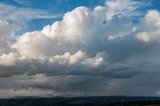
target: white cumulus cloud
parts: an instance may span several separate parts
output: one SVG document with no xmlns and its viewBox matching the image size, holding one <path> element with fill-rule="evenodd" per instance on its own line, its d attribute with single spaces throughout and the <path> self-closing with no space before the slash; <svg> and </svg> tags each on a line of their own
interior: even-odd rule
<svg viewBox="0 0 160 106">
<path fill-rule="evenodd" d="M 129 0 L 114 0 L 106 2 L 105 6 L 98 6 L 92 9 L 82 6 L 75 8 L 75 9 L 64 14 L 62 20 L 53 22 L 55 23 L 46 26 L 41 30 L 27 32 L 18 36 L 14 36 L 19 27 L 11 22 L 11 20 L 15 22 L 18 21 L 28 20 L 36 18 L 54 18 L 53 16 L 47 15 L 49 13 L 38 10 L 34 11 L 23 8 L 18 8 L 8 5 L 0 4 L 0 12 L 5 20 L 0 20 L 0 93 L 0 97 L 27 96 L 56 96 L 79 95 L 123 95 L 157 95 L 159 91 L 159 84 L 159 52 L 160 48 L 159 43 L 160 27 L 160 13 L 156 10 L 149 10 L 143 18 L 138 9 L 142 6 L 140 2 Z M 136 22 L 133 22 L 133 18 L 137 17 L 140 19 Z M 16 39 L 12 39 L 13 36 Z"/>
</svg>

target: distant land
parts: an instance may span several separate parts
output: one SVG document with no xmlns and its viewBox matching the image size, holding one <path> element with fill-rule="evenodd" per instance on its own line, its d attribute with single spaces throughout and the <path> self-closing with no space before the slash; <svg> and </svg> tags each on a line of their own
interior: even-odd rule
<svg viewBox="0 0 160 106">
<path fill-rule="evenodd" d="M 6 99 L 0 99 L 0 106 L 160 106 L 160 97 L 140 97 L 122 96 L 94 96 L 92 97 L 17 97 Z"/>
</svg>

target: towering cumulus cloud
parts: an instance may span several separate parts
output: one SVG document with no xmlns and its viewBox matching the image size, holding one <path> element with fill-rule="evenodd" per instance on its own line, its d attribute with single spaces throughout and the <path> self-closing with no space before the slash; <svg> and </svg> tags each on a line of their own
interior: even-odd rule
<svg viewBox="0 0 160 106">
<path fill-rule="evenodd" d="M 147 12 L 142 12 L 140 7 L 145 6 L 140 2 L 129 0 L 114 0 L 110 1 L 106 1 L 103 6 L 98 6 L 91 9 L 83 6 L 75 8 L 75 9 L 64 14 L 62 20 L 56 21 L 51 25 L 44 26 L 44 29 L 31 32 L 27 32 L 17 37 L 15 32 L 21 28 L 15 24 L 0 20 L 0 93 L 0 97 L 27 96 L 66 96 L 70 95 L 74 96 L 109 95 L 145 95 L 152 96 L 159 95 L 160 89 L 159 83 L 160 79 L 158 75 L 160 74 L 159 68 L 160 48 L 159 44 L 160 42 L 160 13 L 156 10 L 150 10 Z"/>
</svg>

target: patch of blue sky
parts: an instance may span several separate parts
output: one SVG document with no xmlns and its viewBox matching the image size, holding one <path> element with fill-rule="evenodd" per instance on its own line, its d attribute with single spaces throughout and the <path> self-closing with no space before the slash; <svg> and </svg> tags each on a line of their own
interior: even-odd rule
<svg viewBox="0 0 160 106">
<path fill-rule="evenodd" d="M 27 27 L 23 28 L 22 29 L 18 34 L 24 33 L 24 32 L 28 31 L 41 30 L 44 26 L 49 24 L 50 25 L 54 22 L 58 20 L 61 20 L 63 15 L 64 14 L 69 11 L 70 11 L 79 6 L 85 6 L 90 8 L 94 8 L 96 6 L 100 5 L 104 5 L 104 4 L 106 0 L 0 0 L 0 3 L 4 3 L 4 4 L 16 6 L 17 8 L 21 8 L 37 9 L 41 9 L 47 11 L 48 11 L 49 14 L 62 14 L 62 16 L 61 17 L 53 18 L 36 18 L 31 20 L 26 23 L 27 25 Z M 160 0 L 136 0 L 142 2 L 142 6 L 144 2 L 144 4 L 148 4 L 149 5 L 145 7 L 138 10 L 139 11 L 144 12 L 144 13 L 149 10 L 156 9 L 156 10 L 160 10 Z M 133 17 L 133 22 L 138 22 L 140 18 L 138 17 Z"/>
<path fill-rule="evenodd" d="M 0 3 L 4 3 L 4 4 L 16 6 L 17 8 L 21 8 L 36 9 L 41 9 L 47 11 L 51 14 L 62 14 L 62 15 L 69 11 L 70 11 L 79 6 L 85 6 L 91 8 L 92 8 L 99 5 L 104 5 L 105 0 L 0 0 Z M 38 18 L 31 20 L 26 23 L 27 25 L 27 27 L 23 28 L 22 29 L 18 34 L 20 34 L 26 31 L 30 31 L 39 30 L 43 28 L 46 25 L 50 24 L 50 25 L 54 22 L 62 19 L 62 17 L 58 17 L 56 18 L 48 18 L 44 19 L 42 18 Z"/>
</svg>

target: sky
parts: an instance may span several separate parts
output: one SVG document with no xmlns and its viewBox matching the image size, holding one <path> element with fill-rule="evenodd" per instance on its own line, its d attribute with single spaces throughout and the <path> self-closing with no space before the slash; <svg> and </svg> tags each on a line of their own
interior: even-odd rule
<svg viewBox="0 0 160 106">
<path fill-rule="evenodd" d="M 137 96 L 160 96 L 160 38 L 160 0 L 0 0 L 0 98 L 7 98 L 21 96 L 41 96 L 45 97 L 58 96 L 110 96 L 114 95 Z"/>
</svg>

